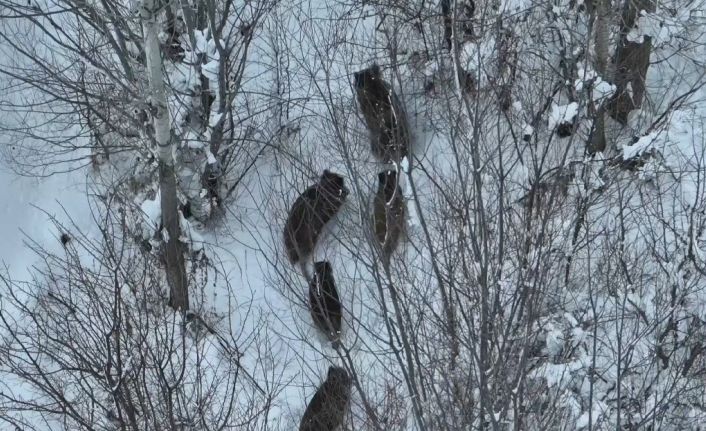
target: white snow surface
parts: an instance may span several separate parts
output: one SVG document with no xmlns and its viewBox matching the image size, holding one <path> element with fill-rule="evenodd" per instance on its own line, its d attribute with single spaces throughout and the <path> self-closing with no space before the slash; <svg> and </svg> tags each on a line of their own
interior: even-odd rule
<svg viewBox="0 0 706 431">
<path fill-rule="evenodd" d="M 322 145 L 330 139 L 313 119 L 302 140 L 302 155 L 314 161 L 314 172 L 300 173 L 267 156 L 257 161 L 256 173 L 244 180 L 248 191 L 241 194 L 220 223 L 203 230 L 181 218 L 182 239 L 221 261 L 219 281 L 203 286 L 203 309 L 228 317 L 216 328 L 224 333 L 241 333 L 256 324 L 231 303 L 253 307 L 254 313 L 266 323 L 268 337 L 250 345 L 244 352 L 243 365 L 259 377 L 275 371 L 287 385 L 275 400 L 267 429 L 294 429 L 308 401 L 330 364 L 344 362 L 315 331 L 306 304 L 306 280 L 282 257 L 281 231 L 286 211 L 301 190 L 312 183 L 323 168 L 351 174 L 343 162 L 330 155 L 335 151 Z M 59 233 L 36 206 L 63 221 L 69 220 L 64 209 L 83 233 L 94 234 L 96 229 L 86 194 L 90 180 L 88 167 L 40 179 L 19 177 L 6 169 L 0 171 L 4 186 L 2 193 L 2 232 L 6 245 L 0 255 L 15 277 L 26 277 L 35 255 L 22 246 L 23 232 L 52 250 L 60 251 Z M 362 313 L 368 299 L 374 296 L 370 272 L 353 263 L 352 253 L 367 243 L 360 227 L 359 211 L 374 189 L 374 166 L 362 164 L 355 176 L 346 175 L 352 197 L 322 238 L 314 258 L 331 260 L 345 312 L 344 343 L 349 343 L 353 363 L 371 382 L 386 371 L 367 354 L 379 346 L 373 337 L 355 338 L 351 327 L 366 325 L 372 332 L 385 333 L 384 322 L 374 313 Z M 652 288 L 635 293 L 632 286 L 615 286 L 615 297 L 592 298 L 600 315 L 585 314 L 580 321 L 570 311 L 587 314 L 589 299 L 585 291 L 570 292 L 570 310 L 560 313 L 560 318 L 546 321 L 544 348 L 553 357 L 580 345 L 594 335 L 580 324 L 602 318 L 625 298 L 631 300 L 632 311 L 643 310 L 651 320 L 661 293 Z M 665 126 L 646 135 L 631 145 L 622 145 L 622 156 L 629 159 L 653 148 L 661 152 L 668 166 L 693 167 L 700 156 L 703 130 L 694 120 L 694 112 L 683 110 L 671 115 Z M 530 376 L 543 379 L 549 388 L 561 394 L 557 399 L 571 410 L 577 430 L 589 425 L 589 410 L 595 425 L 612 408 L 600 401 L 584 408 L 575 397 L 589 393 L 585 370 L 593 366 L 589 354 L 576 347 L 576 356 L 557 363 L 543 363 Z M 419 235 L 421 222 L 416 205 L 430 205 L 431 183 L 405 160 L 401 164 L 401 186 L 407 201 L 409 235 Z M 443 181 L 455 176 L 444 138 L 424 133 L 421 127 L 415 127 L 415 139 L 430 146 L 425 161 Z M 330 75 L 342 78 L 332 84 L 350 97 L 349 69 L 363 67 L 373 60 L 366 52 L 357 53 L 354 66 L 343 60 L 330 64 Z M 495 42 L 489 38 L 464 47 L 463 60 L 473 68 L 492 57 Z M 674 203 L 692 203 L 699 199 L 695 176 L 684 175 L 673 187 Z M 197 32 L 195 53 L 207 53 L 210 60 L 201 71 L 211 80 L 219 65 L 213 43 L 204 32 Z M 578 90 L 593 79 L 593 100 L 609 97 L 615 89 L 591 71 L 583 71 L 574 86 Z M 138 202 L 144 222 L 152 234 L 158 227 L 161 213 L 158 196 Z M 167 72 L 177 79 L 171 84 L 180 91 L 192 90 L 199 80 L 190 67 L 175 66 Z M 549 129 L 576 116 L 580 105 L 553 103 L 547 121 Z M 604 372 L 601 377 L 611 382 L 617 379 L 615 363 L 606 355 L 597 357 L 596 367 Z M 612 207 L 608 204 L 591 214 L 608 230 L 616 228 Z M 421 266 L 429 262 L 428 251 L 398 250 L 408 261 Z M 654 347 L 648 340 L 638 340 L 631 346 L 636 359 L 648 358 Z M 364 137 L 352 136 L 349 147 L 359 161 L 368 149 Z M 607 348 L 615 346 L 617 331 L 610 326 L 601 328 L 598 336 Z M 696 315 L 703 314 L 706 295 L 689 298 L 686 307 Z M 338 240 L 337 232 L 353 231 L 359 240 L 350 251 Z M 323 96 L 314 92 L 309 109 L 323 113 L 327 109 Z M 685 278 L 675 264 L 666 266 L 674 283 Z M 373 34 L 375 19 L 362 19 L 361 33 Z M 310 87 L 302 85 L 292 90 L 294 96 L 311 96 Z M 527 169 L 517 165 L 511 174 L 513 178 L 525 179 Z M 503 7 L 514 10 L 527 6 L 523 1 L 508 1 Z M 422 192 L 417 203 L 411 189 L 408 174 Z M 310 41 L 291 41 L 293 48 L 305 49 Z M 253 77 L 265 72 L 254 65 L 248 72 Z M 414 280 L 403 280 L 400 288 L 411 290 Z M 175 124 L 184 114 L 177 109 L 172 112 Z M 217 358 L 217 349 L 206 349 L 209 359 Z M 208 123 L 215 124 L 222 114 L 212 113 Z M 651 28 L 644 22 L 648 16 L 642 16 L 638 29 Z M 568 232 L 574 226 L 569 222 L 557 225 Z M 643 206 L 638 202 L 629 202 L 635 212 Z M 636 239 L 636 228 L 631 230 L 626 240 Z M 502 283 L 502 291 L 512 288 L 512 281 Z M 652 33 L 661 40 L 669 40 L 663 33 Z M 487 172 L 482 172 L 488 184 L 492 178 Z M 215 161 L 209 150 L 207 157 L 209 164 Z M 523 133 L 534 132 L 525 124 Z M 637 40 L 645 33 L 630 35 Z M 626 221 L 639 225 L 638 218 Z M 688 329 L 679 327 L 682 337 Z M 315 10 L 322 15 L 332 11 Z M 173 98 L 170 106 L 179 106 Z"/>
<path fill-rule="evenodd" d="M 550 130 L 562 123 L 567 122 L 571 122 L 578 112 L 579 105 L 575 102 L 572 102 L 566 105 L 561 105 L 552 103 L 551 111 L 548 120 L 548 127 Z"/>
<path fill-rule="evenodd" d="M 144 229 L 143 230 L 143 236 L 148 237 L 159 228 L 161 221 L 161 212 L 160 195 L 158 191 L 154 199 L 146 199 L 140 206 L 143 216 Z"/>
<path fill-rule="evenodd" d="M 582 91 L 587 83 L 591 83 L 592 99 L 595 102 L 600 102 L 607 99 L 609 97 L 615 92 L 616 86 L 605 81 L 592 69 L 588 69 L 580 68 L 577 73 L 579 77 L 574 84 L 575 89 L 579 92 Z"/>
<path fill-rule="evenodd" d="M 95 231 L 89 209 L 85 171 L 81 170 L 66 174 L 58 174 L 45 178 L 29 178 L 17 175 L 5 166 L 0 165 L 0 180 L 4 186 L 0 190 L 0 230 L 5 246 L 0 249 L 0 260 L 12 273 L 16 278 L 25 279 L 36 255 L 24 245 L 28 239 L 58 252 L 61 248 L 59 238 L 62 233 L 50 222 L 53 217 L 61 223 L 71 227 L 71 218 L 82 231 Z"/>
</svg>

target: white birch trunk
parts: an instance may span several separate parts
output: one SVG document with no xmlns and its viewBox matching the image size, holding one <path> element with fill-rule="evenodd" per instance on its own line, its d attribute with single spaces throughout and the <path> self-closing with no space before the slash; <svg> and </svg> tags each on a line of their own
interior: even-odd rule
<svg viewBox="0 0 706 431">
<path fill-rule="evenodd" d="M 161 52 L 158 37 L 159 31 L 154 10 L 156 6 L 154 0 L 144 0 L 141 10 L 147 71 L 150 91 L 150 100 L 155 110 L 154 117 L 154 125 L 159 161 L 173 166 L 174 160 L 171 139 L 170 121 L 167 103 L 166 91 L 162 74 L 162 67 Z"/>
<path fill-rule="evenodd" d="M 179 239 L 181 235 L 177 202 L 176 181 L 174 166 L 174 152 L 171 134 L 170 118 L 165 87 L 162 72 L 162 63 L 160 46 L 158 38 L 159 29 L 155 12 L 155 0 L 144 0 L 140 11 L 143 27 L 144 40 L 150 97 L 153 108 L 153 121 L 159 166 L 159 175 L 163 229 L 167 229 L 168 237 L 164 251 L 167 281 L 170 289 L 170 297 L 169 302 L 173 309 L 186 311 L 189 307 L 189 302 L 183 248 Z"/>
</svg>

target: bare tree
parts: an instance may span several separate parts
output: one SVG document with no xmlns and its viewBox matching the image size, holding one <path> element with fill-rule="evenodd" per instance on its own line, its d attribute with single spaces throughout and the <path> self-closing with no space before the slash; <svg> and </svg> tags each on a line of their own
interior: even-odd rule
<svg viewBox="0 0 706 431">
<path fill-rule="evenodd" d="M 141 5 L 140 13 L 143 25 L 146 67 L 150 91 L 150 103 L 153 110 L 153 118 L 157 156 L 159 163 L 159 183 L 162 223 L 167 235 L 165 253 L 167 279 L 170 287 L 170 305 L 176 310 L 180 309 L 184 311 L 189 309 L 189 298 L 183 249 L 180 241 L 181 233 L 177 201 L 177 190 L 174 163 L 174 145 L 170 121 L 170 116 L 162 70 L 161 52 L 158 39 L 158 28 L 156 20 L 156 14 L 157 6 L 154 1 L 148 0 Z"/>
<path fill-rule="evenodd" d="M 313 131 L 288 143 L 285 159 L 312 179 L 319 170 L 333 167 L 344 173 L 351 188 L 349 202 L 318 247 L 313 260 L 331 260 L 344 310 L 344 330 L 340 349 L 332 350 L 317 343 L 313 323 L 308 321 L 302 280 L 280 266 L 281 245 L 263 242 L 261 252 L 272 266 L 269 282 L 292 302 L 301 325 L 284 332 L 352 371 L 357 394 L 349 425 L 351 429 L 405 429 L 413 421 L 415 429 L 600 429 L 620 423 L 635 427 L 655 418 L 641 401 L 639 411 L 630 410 L 639 396 L 624 397 L 636 381 L 654 391 L 652 368 L 659 361 L 653 350 L 626 362 L 638 339 L 648 344 L 649 332 L 661 324 L 633 308 L 637 298 L 616 292 L 620 267 L 640 273 L 648 246 L 636 221 L 655 223 L 654 215 L 632 213 L 656 176 L 672 185 L 670 172 L 701 172 L 701 167 L 685 168 L 685 160 L 673 152 L 669 169 L 655 149 L 667 141 L 659 131 L 682 125 L 658 120 L 679 112 L 677 105 L 700 102 L 703 77 L 688 68 L 689 83 L 676 94 L 662 86 L 653 90 L 676 103 L 642 107 L 641 116 L 652 120 L 631 124 L 632 131 L 614 130 L 604 114 L 609 100 L 621 90 L 609 60 L 621 19 L 608 4 L 565 5 L 548 13 L 532 2 L 508 11 L 477 2 L 472 22 L 475 39 L 449 38 L 459 47 L 447 51 L 450 9 L 439 16 L 438 5 L 419 3 L 368 4 L 364 11 L 341 4 L 329 8 L 325 20 L 313 11 L 305 14 L 304 40 L 291 38 L 283 51 L 299 52 L 300 69 L 279 72 L 314 85 L 293 95 L 310 100 Z M 391 167 L 375 164 L 368 151 L 368 137 L 351 89 L 353 73 L 379 63 L 384 77 L 403 101 L 414 129 L 413 162 L 399 168 L 408 212 L 406 237 L 386 268 L 367 223 L 377 172 Z M 283 169 L 289 180 L 272 186 L 284 197 L 266 202 L 271 213 L 285 214 L 293 192 L 306 186 L 302 176 Z M 689 389 L 675 372 L 660 375 L 660 402 L 703 393 L 703 387 Z M 645 134 L 632 150 L 604 159 L 583 156 L 630 147 L 635 129 Z M 626 231 L 608 229 L 622 210 L 636 218 Z M 673 425 L 689 422 L 681 409 L 673 409 L 669 420 Z M 367 27 L 346 18 L 358 13 L 376 18 Z M 679 216 L 662 219 L 665 231 L 677 230 Z M 406 398 L 404 420 L 389 405 Z M 646 277 L 643 292 L 662 286 L 656 278 Z M 665 203 L 673 198 L 651 191 L 649 201 Z M 700 354 L 700 344 L 689 345 L 685 360 Z M 631 178 L 631 171 L 651 177 L 645 185 Z M 636 253 L 631 261 L 620 262 L 619 253 Z M 624 283 L 634 289 L 637 282 L 633 275 Z M 699 145 L 691 140 L 684 148 L 696 149 Z"/>
<path fill-rule="evenodd" d="M 3 336 L 0 345 L 2 388 L 0 396 L 1 422 L 19 429 L 43 429 L 44 425 L 83 430 L 98 429 L 150 430 L 165 429 L 219 429 L 247 424 L 247 429 L 261 429 L 279 383 L 273 379 L 263 387 L 251 373 L 266 370 L 257 351 L 244 348 L 263 335 L 261 326 L 254 324 L 251 333 L 229 327 L 230 315 L 245 312 L 250 307 L 245 300 L 222 316 L 205 306 L 184 315 L 171 309 L 162 298 L 164 278 L 150 256 L 132 243 L 129 227 L 140 214 L 129 211 L 113 211 L 108 200 L 95 209 L 96 220 L 102 220 L 98 237 L 84 235 L 73 225 L 55 225 L 60 232 L 68 232 L 61 252 L 53 252 L 33 242 L 29 243 L 40 260 L 30 281 L 13 280 L 7 272 L 2 275 L 0 322 Z M 188 279 L 193 284 L 219 276 L 217 267 L 208 264 L 192 267 Z M 204 284 L 193 291 L 199 304 L 203 304 Z"/>
</svg>

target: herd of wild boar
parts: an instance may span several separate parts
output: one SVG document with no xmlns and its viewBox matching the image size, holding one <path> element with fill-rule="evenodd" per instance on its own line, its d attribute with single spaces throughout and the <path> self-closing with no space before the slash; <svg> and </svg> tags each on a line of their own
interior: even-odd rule
<svg viewBox="0 0 706 431">
<path fill-rule="evenodd" d="M 410 133 L 406 115 L 399 100 L 388 83 L 384 81 L 379 66 L 373 65 L 354 74 L 354 84 L 359 108 L 370 134 L 371 154 L 385 166 L 378 174 L 378 187 L 373 199 L 372 216 L 373 235 L 378 244 L 383 264 L 387 266 L 404 230 L 405 206 L 399 182 L 400 163 L 403 158 L 410 160 Z M 318 240 L 325 226 L 333 219 L 345 202 L 349 192 L 341 175 L 325 169 L 318 182 L 308 188 L 296 199 L 289 212 L 284 231 L 284 245 L 290 262 L 300 267 L 309 284 L 309 305 L 312 318 L 317 328 L 331 341 L 334 348 L 338 348 L 340 344 L 342 324 L 342 307 L 336 287 L 331 264 L 327 261 L 313 262 L 313 276 L 308 267 Z M 343 367 L 330 366 L 327 377 L 308 404 L 300 424 L 300 431 L 332 431 L 342 425 L 350 398 L 351 378 Z"/>
</svg>

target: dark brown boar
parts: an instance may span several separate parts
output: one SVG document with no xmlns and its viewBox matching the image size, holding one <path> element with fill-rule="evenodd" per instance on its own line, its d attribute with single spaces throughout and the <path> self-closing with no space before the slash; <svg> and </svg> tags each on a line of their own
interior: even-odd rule
<svg viewBox="0 0 706 431">
<path fill-rule="evenodd" d="M 318 183 L 307 188 L 297 199 L 290 210 L 284 231 L 284 241 L 290 263 L 296 264 L 312 254 L 320 234 L 324 227 L 337 213 L 345 201 L 349 191 L 345 186 L 343 177 L 325 169 Z"/>
<path fill-rule="evenodd" d="M 329 368 L 327 378 L 319 388 L 308 404 L 300 424 L 299 431 L 333 431 L 339 428 L 343 424 L 343 420 L 347 409 L 350 398 L 351 386 L 351 380 L 345 369 L 338 367 L 332 366 Z"/>
<path fill-rule="evenodd" d="M 354 80 L 358 104 L 370 134 L 371 142 L 371 150 L 374 156 L 384 162 L 399 162 L 409 151 L 410 136 L 406 115 L 400 102 L 388 83 L 383 80 L 379 66 L 373 65 L 368 68 L 354 73 Z"/>
<path fill-rule="evenodd" d="M 339 297 L 334 280 L 332 267 L 328 261 L 323 261 L 314 263 L 314 274 L 309 286 L 309 295 L 311 315 L 316 325 L 332 342 L 336 343 L 340 340 L 342 313 L 342 309 Z"/>
<path fill-rule="evenodd" d="M 382 248 L 384 261 L 388 263 L 392 253 L 397 246 L 401 235 L 404 229 L 405 211 L 405 205 L 401 189 L 398 183 L 397 172 L 393 170 L 386 170 L 378 174 L 378 188 L 373 201 L 373 223 L 375 236 Z"/>
</svg>

